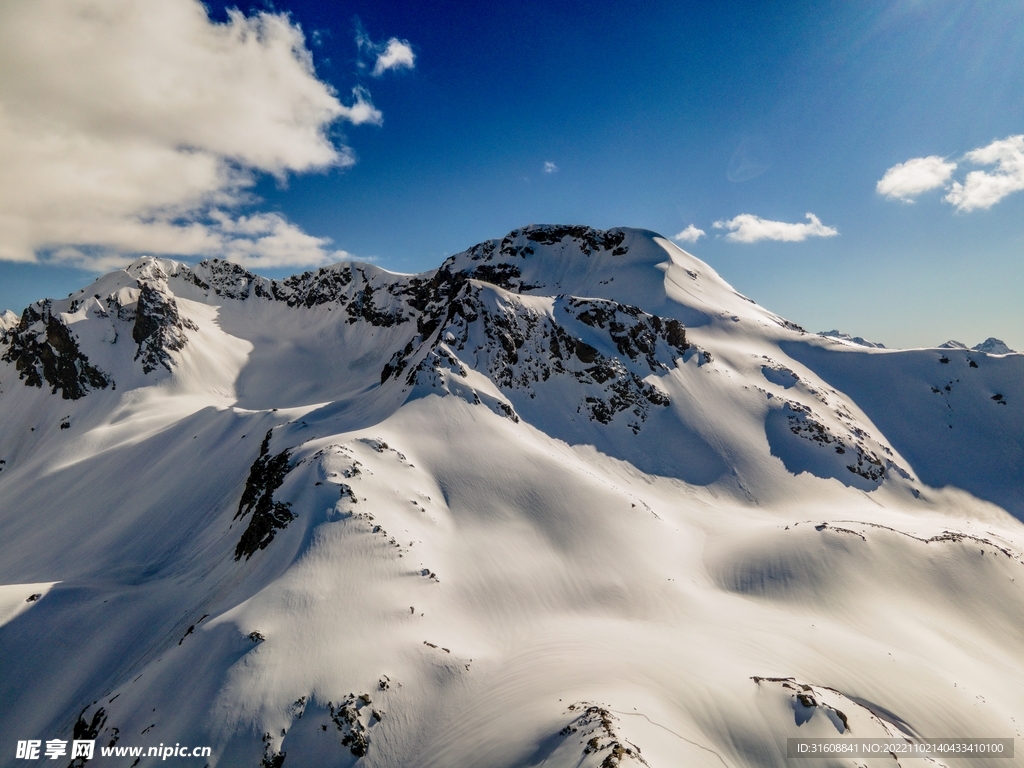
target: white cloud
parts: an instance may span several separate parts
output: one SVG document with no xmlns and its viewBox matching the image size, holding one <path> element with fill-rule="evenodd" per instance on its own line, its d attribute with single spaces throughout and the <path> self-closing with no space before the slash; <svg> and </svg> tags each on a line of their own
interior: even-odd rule
<svg viewBox="0 0 1024 768">
<path fill-rule="evenodd" d="M 382 118 L 364 89 L 355 89 L 351 107 L 341 103 L 328 85 L 318 80 L 301 30 L 284 15 L 263 12 L 248 16 L 229 9 L 227 23 L 213 24 L 198 0 L 164 0 L 154 4 L 131 0 L 8 0 L 0 4 L 0 71 L 9 75 L 0 78 L 0 260 L 33 261 L 43 258 L 101 268 L 138 253 L 231 257 L 251 263 L 278 266 L 320 264 L 340 254 L 275 213 L 240 217 L 225 213 L 251 200 L 251 188 L 259 171 L 283 178 L 290 174 L 353 164 L 353 151 L 330 141 L 326 131 L 334 120 L 379 124 Z"/>
<path fill-rule="evenodd" d="M 364 87 L 357 86 L 352 89 L 354 100 L 352 107 L 342 106 L 342 116 L 355 125 L 366 123 L 377 125 L 383 125 L 383 115 L 371 102 L 369 93 Z"/>
<path fill-rule="evenodd" d="M 914 158 L 889 168 L 877 183 L 876 188 L 877 193 L 889 198 L 901 200 L 905 202 L 913 202 L 913 198 L 927 191 L 945 186 L 958 164 L 950 162 L 939 156 L 933 155 L 926 157 Z"/>
<path fill-rule="evenodd" d="M 221 218 L 219 250 L 227 259 L 254 269 L 301 265 L 309 266 L 351 258 L 347 251 L 327 250 L 330 240 L 309 235 L 277 213 L 263 213 L 233 219 L 216 212 Z"/>
<path fill-rule="evenodd" d="M 705 236 L 705 231 L 696 227 L 692 224 L 689 224 L 684 230 L 673 236 L 673 240 L 680 242 L 690 243 L 694 243 L 701 237 Z"/>
<path fill-rule="evenodd" d="M 554 162 L 549 161 L 545 161 L 543 167 L 543 173 L 547 174 L 551 174 L 555 173 L 559 170 L 557 166 Z"/>
<path fill-rule="evenodd" d="M 193 255 L 215 255 L 253 269 L 300 266 L 314 266 L 352 258 L 350 253 L 329 248 L 331 239 L 311 236 L 276 212 L 234 216 L 214 208 L 201 221 L 182 226 L 168 234 L 166 223 L 153 224 L 147 234 L 152 235 L 169 234 L 171 240 L 186 241 Z M 108 247 L 63 245 L 47 252 L 47 261 L 98 271 L 108 271 L 124 267 L 132 261 L 131 251 Z M 141 251 L 147 254 L 168 252 L 177 253 L 160 247 L 160 237 L 154 237 L 155 247 Z"/>
<path fill-rule="evenodd" d="M 838 230 L 822 224 L 818 217 L 811 213 L 806 213 L 807 223 L 791 223 L 767 220 L 752 214 L 741 214 L 729 220 L 716 221 L 713 226 L 718 229 L 730 230 L 724 239 L 734 242 L 752 243 L 764 240 L 799 242 L 811 237 L 829 237 L 838 235 Z"/>
<path fill-rule="evenodd" d="M 1015 135 L 1002 140 L 994 141 L 988 145 L 968 152 L 964 159 L 977 165 L 995 165 L 995 171 L 972 171 L 967 174 L 963 183 L 955 182 L 944 199 L 961 211 L 989 208 L 1010 194 L 1024 189 L 1024 135 Z"/>
<path fill-rule="evenodd" d="M 415 55 L 408 41 L 391 38 L 385 45 L 376 47 L 377 51 L 377 58 L 371 74 L 376 77 L 380 77 L 386 71 L 403 68 L 413 69 L 415 65 Z"/>
<path fill-rule="evenodd" d="M 946 187 L 948 191 L 943 199 L 963 212 L 990 208 L 1007 196 L 1024 189 L 1024 135 L 1014 135 L 973 150 L 964 155 L 963 160 L 976 165 L 996 166 L 992 171 L 975 170 L 967 173 L 963 181 L 948 183 L 957 165 L 938 156 L 915 158 L 889 168 L 876 186 L 878 193 L 890 198 L 909 202 L 916 196 L 933 188 Z"/>
</svg>

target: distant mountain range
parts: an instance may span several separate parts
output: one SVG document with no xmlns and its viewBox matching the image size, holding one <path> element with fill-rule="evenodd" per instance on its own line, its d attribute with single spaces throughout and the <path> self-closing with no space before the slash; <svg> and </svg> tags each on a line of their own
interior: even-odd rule
<svg viewBox="0 0 1024 768">
<path fill-rule="evenodd" d="M 993 338 L 969 350 L 953 341 L 934 349 L 894 350 L 834 331 L 813 335 L 737 293 L 708 266 L 653 231 L 532 225 L 457 254 L 429 273 L 399 276 L 369 264 L 345 263 L 274 281 L 216 259 L 193 266 L 147 257 L 74 293 L 0 317 L 0 762 L 13 765 L 19 739 L 95 739 L 98 747 L 209 745 L 209 766 L 540 767 L 784 766 L 787 737 L 1022 736 L 1024 675 L 1024 358 Z"/>
<path fill-rule="evenodd" d="M 991 337 L 971 348 L 971 350 L 996 355 L 1013 354 L 1017 351 L 1011 349 L 1002 341 L 993 337 Z M 951 340 L 939 345 L 939 348 L 958 349 L 967 349 L 966 345 L 954 340 Z"/>
</svg>

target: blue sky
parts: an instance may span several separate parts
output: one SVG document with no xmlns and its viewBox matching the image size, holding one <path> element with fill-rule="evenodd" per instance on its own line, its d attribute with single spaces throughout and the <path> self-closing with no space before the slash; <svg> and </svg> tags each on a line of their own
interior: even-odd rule
<svg viewBox="0 0 1024 768">
<path fill-rule="evenodd" d="M 137 253 L 153 251 L 194 261 L 204 255 L 238 255 L 248 242 L 264 249 L 250 267 L 274 277 L 345 253 L 400 272 L 430 270 L 446 256 L 527 223 L 585 223 L 596 227 L 637 226 L 672 236 L 692 225 L 706 234 L 682 245 L 759 303 L 814 331 L 835 328 L 894 346 L 929 346 L 953 337 L 970 345 L 992 335 L 1024 350 L 1024 196 L 1013 138 L 1024 131 L 1024 3 L 923 1 L 819 4 L 815 3 L 435 3 L 285 2 L 240 8 L 249 20 L 287 13 L 274 29 L 281 40 L 300 27 L 313 71 L 281 78 L 270 61 L 265 78 L 215 66 L 191 87 L 217 94 L 214 106 L 189 103 L 190 124 L 224 126 L 221 136 L 164 133 L 164 122 L 126 119 L 138 132 L 128 143 L 123 115 L 150 109 L 150 81 L 164 88 L 161 68 L 188 73 L 186 52 L 206 39 L 198 20 L 163 23 L 158 33 L 116 17 L 106 19 L 107 49 L 125 46 L 120 69 L 166 48 L 158 62 L 139 61 L 137 80 L 126 84 L 97 69 L 93 99 L 76 112 L 49 110 L 48 124 L 85 124 L 117 153 L 143 144 L 220 162 L 219 181 L 192 189 L 205 165 L 163 197 L 134 188 L 131 209 L 121 196 L 97 213 L 55 197 L 54 217 L 70 223 L 64 229 L 36 221 L 49 203 L 47 182 L 0 175 L 14 206 L 27 184 L 39 200 L 20 249 L 9 248 L 0 264 L 0 304 L 17 310 L 43 295 L 62 295 Z M 37 49 L 0 55 L 0 65 L 56 84 L 75 62 L 43 57 L 51 28 L 73 32 L 81 18 L 62 16 L 61 0 L 47 0 L 51 15 L 40 22 L 28 2 L 14 21 L 40 31 Z M 279 134 L 260 130 L 259 101 L 279 100 L 308 121 Z M 67 102 L 56 85 L 18 94 L 0 85 L 0 105 L 36 114 L 44 97 Z M 107 101 L 104 89 L 125 95 L 116 121 L 89 106 Z M 374 71 L 392 39 L 411 56 Z M 888 197 L 877 187 L 889 169 L 917 158 L 930 159 L 889 177 Z M 210 3 L 208 24 L 232 24 L 226 4 Z M 114 161 L 112 173 L 132 173 L 149 161 Z M 159 42 L 132 46 L 146 34 L 164 35 Z M 310 138 L 309 126 L 321 131 L 328 148 Z"/>
</svg>

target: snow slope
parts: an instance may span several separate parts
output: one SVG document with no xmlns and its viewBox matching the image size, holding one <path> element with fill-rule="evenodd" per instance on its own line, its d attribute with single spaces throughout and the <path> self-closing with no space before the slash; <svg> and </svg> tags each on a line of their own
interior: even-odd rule
<svg viewBox="0 0 1024 768">
<path fill-rule="evenodd" d="M 339 264 L 282 281 L 266 280 L 229 263 L 143 259 L 65 299 L 37 303 L 1 332 L 0 400 L 0 765 L 13 764 L 16 739 L 82 737 L 125 746 L 211 745 L 210 766 L 434 766 L 440 767 L 783 766 L 787 736 L 1019 736 L 1024 713 L 1024 531 L 1024 357 L 967 350 L 885 350 L 812 335 L 736 293 L 708 266 L 651 231 L 534 225 L 459 253 L 430 274 L 395 275 L 366 264 Z"/>
</svg>

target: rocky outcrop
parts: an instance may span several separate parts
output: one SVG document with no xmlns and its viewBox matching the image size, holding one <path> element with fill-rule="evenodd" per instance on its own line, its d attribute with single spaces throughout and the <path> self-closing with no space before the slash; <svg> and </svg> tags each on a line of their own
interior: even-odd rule
<svg viewBox="0 0 1024 768">
<path fill-rule="evenodd" d="M 49 299 L 25 308 L 19 323 L 8 335 L 8 347 L 2 359 L 14 364 L 22 381 L 28 386 L 43 387 L 44 380 L 54 394 L 60 392 L 63 399 L 78 400 L 93 389 L 104 389 L 113 385 L 112 378 L 90 363 L 87 356 L 80 350 L 77 340 L 65 320 L 52 312 L 52 305 Z"/>
<path fill-rule="evenodd" d="M 248 526 L 236 546 L 234 559 L 238 561 L 244 556 L 247 561 L 257 550 L 265 549 L 273 540 L 278 530 L 285 528 L 296 517 L 290 510 L 291 503 L 274 500 L 273 495 L 283 482 L 291 468 L 289 464 L 290 450 L 285 450 L 275 455 L 270 454 L 269 447 L 273 431 L 268 431 L 261 446 L 259 457 L 253 463 L 234 519 L 244 519 L 251 514 Z"/>
<path fill-rule="evenodd" d="M 188 340 L 185 330 L 198 331 L 198 327 L 194 322 L 180 314 L 175 298 L 167 291 L 158 286 L 142 282 L 136 308 L 132 337 L 138 346 L 134 359 L 141 362 L 145 373 L 150 373 L 160 366 L 171 372 L 174 361 L 170 353 L 180 351 L 186 346 Z"/>
<path fill-rule="evenodd" d="M 484 374 L 508 397 L 518 393 L 532 400 L 542 395 L 545 383 L 565 378 L 579 384 L 575 410 L 602 424 L 610 424 L 620 413 L 626 417 L 629 428 L 637 433 L 653 407 L 667 406 L 670 400 L 658 387 L 644 379 L 652 373 L 664 374 L 689 348 L 684 329 L 677 320 L 658 317 L 632 307 L 605 300 L 564 298 L 555 300 L 551 314 L 480 286 L 468 285 L 446 308 L 443 327 L 436 338 L 417 346 L 413 341 L 393 356 L 382 372 L 382 383 L 401 374 L 411 359 L 422 360 L 407 375 L 406 386 L 436 384 L 444 371 L 465 378 L 470 368 Z"/>
<path fill-rule="evenodd" d="M 372 701 L 370 695 L 365 693 L 358 696 L 350 694 L 336 705 L 331 701 L 328 705 L 331 720 L 340 734 L 342 746 L 347 747 L 353 756 L 360 758 L 366 756 L 370 745 L 369 732 L 371 725 L 381 720 L 384 714 L 371 707 Z"/>
<path fill-rule="evenodd" d="M 878 483 L 884 479 L 888 464 L 866 446 L 863 439 L 867 434 L 859 435 L 852 433 L 844 438 L 834 433 L 830 428 L 814 417 L 810 408 L 797 402 L 787 402 L 783 408 L 788 418 L 790 431 L 796 436 L 823 446 L 831 447 L 836 454 L 843 455 L 848 460 L 844 464 L 849 471 L 871 482 Z"/>
<path fill-rule="evenodd" d="M 573 721 L 560 731 L 559 735 L 565 738 L 574 737 L 583 745 L 579 759 L 579 764 L 596 765 L 600 768 L 621 768 L 629 764 L 648 766 L 639 748 L 618 733 L 617 718 L 608 708 L 587 702 L 578 702 L 568 706 L 569 712 L 575 715 Z M 587 759 L 591 755 L 600 760 L 599 764 Z"/>
</svg>

